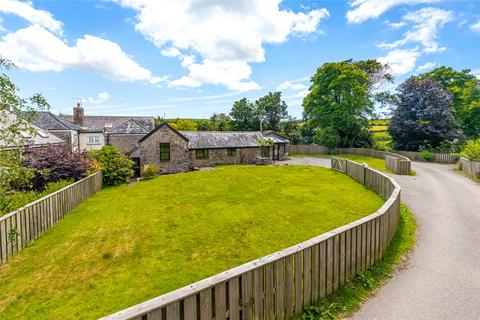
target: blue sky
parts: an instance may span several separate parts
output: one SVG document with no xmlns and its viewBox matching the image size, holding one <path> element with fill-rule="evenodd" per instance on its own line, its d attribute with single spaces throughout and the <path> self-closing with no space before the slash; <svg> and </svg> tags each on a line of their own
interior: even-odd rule
<svg viewBox="0 0 480 320">
<path fill-rule="evenodd" d="M 73 105 L 81 98 L 87 114 L 136 115 L 207 118 L 213 113 L 228 112 L 233 102 L 243 96 L 254 99 L 270 91 L 281 90 L 293 116 L 300 117 L 302 112 L 301 103 L 309 84 L 309 78 L 323 62 L 357 59 L 377 58 L 390 65 L 398 84 L 410 75 L 442 65 L 471 69 L 474 74 L 480 75 L 480 1 L 402 0 L 304 1 L 263 0 L 259 1 L 158 1 L 136 0 L 100 1 L 32 1 L 0 0 L 0 55 L 13 61 L 19 67 L 9 74 L 18 85 L 23 96 L 39 91 L 48 99 L 54 112 L 70 113 Z"/>
</svg>

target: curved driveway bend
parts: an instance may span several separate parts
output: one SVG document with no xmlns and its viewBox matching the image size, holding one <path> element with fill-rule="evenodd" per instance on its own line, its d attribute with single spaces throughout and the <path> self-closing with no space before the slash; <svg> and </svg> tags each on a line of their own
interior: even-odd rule
<svg viewBox="0 0 480 320">
<path fill-rule="evenodd" d="M 394 176 L 402 188 L 402 201 L 408 205 L 415 215 L 419 227 L 417 244 L 411 255 L 406 267 L 399 271 L 380 289 L 379 293 L 364 304 L 352 317 L 357 319 L 480 319 L 480 185 L 452 171 L 452 166 L 436 164 L 414 162 L 413 167 L 417 176 Z M 305 164 L 329 166 L 329 160 L 315 158 L 291 159 L 290 164 Z"/>
</svg>

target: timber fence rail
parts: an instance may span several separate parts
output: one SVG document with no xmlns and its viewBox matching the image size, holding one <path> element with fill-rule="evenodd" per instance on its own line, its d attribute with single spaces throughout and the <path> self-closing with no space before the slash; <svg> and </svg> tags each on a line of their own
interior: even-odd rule
<svg viewBox="0 0 480 320">
<path fill-rule="evenodd" d="M 0 266 L 8 261 L 11 257 L 54 225 L 79 204 L 91 195 L 100 190 L 102 185 L 102 177 L 101 172 L 97 172 L 89 176 L 41 198 L 31 203 L 8 214 L 0 217 Z"/>
<path fill-rule="evenodd" d="M 450 164 L 454 164 L 458 162 L 460 158 L 459 154 L 441 153 L 434 153 L 433 155 L 434 157 L 432 161 L 432 162 L 439 163 Z M 427 160 L 423 159 L 420 152 L 405 151 L 401 151 L 395 150 L 394 152 L 397 154 L 403 155 L 413 161 L 427 162 Z"/>
<path fill-rule="evenodd" d="M 332 169 L 348 175 L 357 181 L 372 189 L 386 200 L 383 206 L 375 213 L 304 242 L 218 274 L 108 316 L 103 320 L 123 319 L 146 320 L 156 319 L 167 320 L 193 320 L 284 319 L 301 313 L 304 308 L 338 289 L 341 285 L 369 267 L 382 258 L 397 228 L 400 210 L 400 187 L 393 179 L 378 171 L 346 159 L 332 158 Z"/>
<path fill-rule="evenodd" d="M 363 148 L 338 148 L 337 151 L 343 154 L 352 154 L 377 158 L 385 160 L 385 165 L 387 169 L 397 174 L 406 175 L 411 172 L 411 160 L 407 157 L 400 154 L 378 150 Z M 288 145 L 288 152 L 291 154 L 303 154 L 307 155 L 320 154 L 325 154 L 329 152 L 328 148 L 324 146 L 314 145 Z"/>
<path fill-rule="evenodd" d="M 471 161 L 467 159 L 462 157 L 460 160 L 459 165 L 461 170 L 466 174 L 471 177 L 479 179 L 480 177 L 480 162 L 476 161 Z"/>
</svg>

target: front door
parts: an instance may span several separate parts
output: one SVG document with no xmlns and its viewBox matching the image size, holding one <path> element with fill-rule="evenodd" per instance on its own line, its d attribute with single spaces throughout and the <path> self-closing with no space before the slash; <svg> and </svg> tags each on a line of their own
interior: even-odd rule
<svg viewBox="0 0 480 320">
<path fill-rule="evenodd" d="M 272 149 L 272 160 L 279 160 L 280 158 L 279 149 L 279 145 L 275 144 L 273 144 Z"/>
</svg>

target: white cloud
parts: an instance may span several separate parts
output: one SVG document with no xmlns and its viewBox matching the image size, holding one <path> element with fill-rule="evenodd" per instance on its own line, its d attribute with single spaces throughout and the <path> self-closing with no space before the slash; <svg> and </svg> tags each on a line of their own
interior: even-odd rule
<svg viewBox="0 0 480 320">
<path fill-rule="evenodd" d="M 480 32 L 480 21 L 470 26 L 471 30 L 478 32 Z"/>
<path fill-rule="evenodd" d="M 437 2 L 440 0 L 353 0 L 350 5 L 350 10 L 348 11 L 346 16 L 349 23 L 361 23 L 372 18 L 377 18 L 385 12 L 394 7 L 402 5 L 412 5 L 422 3 L 430 3 Z"/>
<path fill-rule="evenodd" d="M 178 49 L 174 47 L 172 47 L 165 49 L 161 50 L 161 54 L 168 57 L 176 57 L 181 55 L 181 53 Z"/>
<path fill-rule="evenodd" d="M 399 47 L 409 43 L 416 42 L 422 44 L 425 52 L 433 53 L 445 50 L 445 47 L 440 46 L 437 40 L 438 34 L 438 29 L 444 26 L 445 24 L 453 19 L 453 12 L 430 7 L 429 8 L 425 8 L 406 14 L 402 19 L 406 22 L 413 24 L 411 29 L 404 33 L 403 38 L 391 43 L 384 43 L 379 45 L 380 48 L 391 49 Z"/>
<path fill-rule="evenodd" d="M 479 80 L 480 78 L 480 68 L 478 69 L 472 70 L 471 73 L 477 77 Z"/>
<path fill-rule="evenodd" d="M 416 49 L 396 49 L 389 52 L 386 56 L 376 59 L 383 64 L 387 63 L 389 65 L 391 72 L 395 75 L 400 75 L 408 73 L 414 70 L 417 60 L 421 53 Z"/>
<path fill-rule="evenodd" d="M 277 90 L 304 90 L 308 88 L 308 86 L 302 83 L 290 81 L 284 81 L 284 82 L 280 84 L 277 88 Z"/>
<path fill-rule="evenodd" d="M 91 97 L 85 98 L 82 99 L 82 103 L 83 102 L 86 104 L 100 104 L 109 100 L 110 98 L 109 94 L 106 92 L 99 92 L 96 98 Z"/>
<path fill-rule="evenodd" d="M 3 23 L 4 21 L 0 16 L 0 33 L 6 32 L 7 30 L 4 26 L 3 28 Z"/>
<path fill-rule="evenodd" d="M 116 80 L 129 81 L 159 82 L 159 78 L 153 76 L 150 71 L 142 67 L 132 59 L 114 42 L 93 36 L 88 35 L 76 40 L 75 46 L 70 46 L 40 25 L 33 25 L 5 35 L 0 39 L 0 51 L 4 57 L 12 61 L 19 67 L 30 71 L 39 72 L 51 71 L 58 72 L 70 68 L 88 70 Z"/>
<path fill-rule="evenodd" d="M 436 66 L 436 63 L 430 62 L 428 62 L 420 66 L 415 70 L 418 72 L 422 72 L 432 69 Z"/>
<path fill-rule="evenodd" d="M 32 24 L 36 24 L 52 32 L 60 34 L 62 33 L 62 22 L 56 20 L 50 12 L 42 10 L 35 9 L 30 2 L 22 2 L 14 0 L 1 0 L 0 11 L 2 13 L 13 14 L 19 16 Z"/>
<path fill-rule="evenodd" d="M 233 90 L 245 90 L 258 89 L 259 85 L 251 80 L 251 63 L 265 61 L 265 50 L 263 45 L 267 43 L 276 44 L 288 41 L 288 36 L 315 32 L 320 21 L 329 15 L 327 9 L 321 9 L 295 13 L 286 9 L 280 9 L 280 0 L 248 1 L 163 1 L 133 0 L 117 0 L 121 5 L 132 8 L 138 12 L 135 28 L 162 50 L 162 55 L 177 56 L 181 61 L 181 65 L 188 70 L 188 74 L 170 82 L 171 86 L 199 87 L 204 84 L 222 85 Z"/>
<path fill-rule="evenodd" d="M 385 23 L 390 27 L 394 29 L 398 29 L 401 28 L 407 24 L 403 21 L 395 23 L 393 22 L 386 21 Z"/>
</svg>

